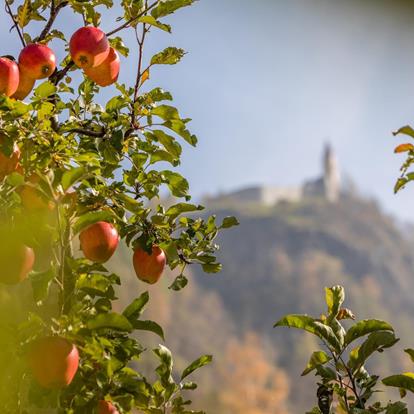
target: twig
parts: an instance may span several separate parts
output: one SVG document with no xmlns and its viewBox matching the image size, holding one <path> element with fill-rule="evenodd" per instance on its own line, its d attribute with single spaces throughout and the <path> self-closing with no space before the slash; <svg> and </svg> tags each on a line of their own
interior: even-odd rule
<svg viewBox="0 0 414 414">
<path fill-rule="evenodd" d="M 53 84 L 57 85 L 64 77 L 74 65 L 74 62 L 71 60 L 64 68 L 58 71 L 55 71 L 50 78 L 50 80 Z"/>
<path fill-rule="evenodd" d="M 11 18 L 13 22 L 13 25 L 10 31 L 14 28 L 17 30 L 19 37 L 24 48 L 26 45 L 26 41 L 25 43 L 24 37 L 22 33 L 14 16 L 10 6 L 8 2 L 8 0 L 5 0 L 5 8 L 6 12 Z"/>
<path fill-rule="evenodd" d="M 55 0 L 52 0 L 51 3 L 50 16 L 44 28 L 38 37 L 37 37 L 36 41 L 41 41 L 45 39 L 51 29 L 54 22 L 58 14 L 61 9 L 68 5 L 68 1 L 63 1 L 56 6 L 55 4 Z"/>
<path fill-rule="evenodd" d="M 160 1 L 161 0 L 156 0 L 153 4 L 149 6 L 142 12 L 136 16 L 130 19 L 126 22 L 117 28 L 111 31 L 106 33 L 106 36 L 111 36 L 116 33 L 126 28 L 131 24 L 133 23 L 141 17 L 145 15 L 145 14 L 156 6 Z"/>
<path fill-rule="evenodd" d="M 76 133 L 93 137 L 100 138 L 105 136 L 105 130 L 99 131 L 101 132 L 89 130 L 85 130 L 81 128 L 75 128 L 68 131 L 64 131 L 70 133 Z"/>
</svg>

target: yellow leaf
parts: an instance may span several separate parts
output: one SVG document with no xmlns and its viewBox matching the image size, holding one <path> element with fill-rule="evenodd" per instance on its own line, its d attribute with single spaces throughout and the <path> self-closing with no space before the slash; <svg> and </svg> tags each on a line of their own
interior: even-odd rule
<svg viewBox="0 0 414 414">
<path fill-rule="evenodd" d="M 149 74 L 149 69 L 148 69 L 144 71 L 141 78 L 141 84 L 140 82 L 141 86 L 145 81 L 149 79 L 150 73 Z"/>
<path fill-rule="evenodd" d="M 396 153 L 400 153 L 412 151 L 414 150 L 414 145 L 410 143 L 405 143 L 397 146 L 394 151 Z"/>
<path fill-rule="evenodd" d="M 25 27 L 29 22 L 30 20 L 30 16 L 32 9 L 31 1 L 29 0 L 25 0 L 24 4 L 18 8 L 18 12 L 17 19 L 18 23 L 21 28 Z"/>
</svg>

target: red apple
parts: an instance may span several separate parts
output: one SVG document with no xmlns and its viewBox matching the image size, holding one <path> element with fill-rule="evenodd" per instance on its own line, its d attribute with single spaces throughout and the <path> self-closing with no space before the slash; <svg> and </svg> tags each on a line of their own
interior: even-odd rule
<svg viewBox="0 0 414 414">
<path fill-rule="evenodd" d="M 5 57 L 0 57 L 0 94 L 3 94 L 9 97 L 13 95 L 16 91 L 18 87 L 19 83 L 19 68 L 15 62 Z"/>
<path fill-rule="evenodd" d="M 148 254 L 146 251 L 139 247 L 135 249 L 133 257 L 133 264 L 137 277 L 141 280 L 147 283 L 151 284 L 155 284 L 160 278 L 163 272 L 166 262 L 166 256 L 163 250 L 159 246 L 153 245 L 151 254 Z"/>
<path fill-rule="evenodd" d="M 103 263 L 110 259 L 118 246 L 119 238 L 118 232 L 112 224 L 102 221 L 91 225 L 82 231 L 79 236 L 81 248 L 86 258 L 97 263 Z"/>
<path fill-rule="evenodd" d="M 112 84 L 117 81 L 120 69 L 120 59 L 118 54 L 116 50 L 111 47 L 108 56 L 103 63 L 95 67 L 90 68 L 85 70 L 85 74 L 92 80 L 97 84 L 102 87 L 108 86 Z"/>
<path fill-rule="evenodd" d="M 18 87 L 16 91 L 12 96 L 12 98 L 20 100 L 24 99 L 29 95 L 33 88 L 35 83 L 35 79 L 31 77 L 28 73 L 23 71 L 19 68 L 19 83 Z"/>
<path fill-rule="evenodd" d="M 119 414 L 118 410 L 116 408 L 111 402 L 103 400 L 101 400 L 98 402 L 98 406 L 97 410 L 98 414 Z"/>
<path fill-rule="evenodd" d="M 36 79 L 41 79 L 49 77 L 52 75 L 56 68 L 56 58 L 54 52 L 46 45 L 35 43 L 33 43 L 26 46 L 21 52 L 19 56 L 19 66 L 21 71 L 26 73 L 27 76 Z"/>
<path fill-rule="evenodd" d="M 50 389 L 58 389 L 69 385 L 72 381 L 77 371 L 79 364 L 79 354 L 76 346 L 65 338 L 53 336 L 41 338 L 33 342 L 28 353 L 29 363 L 33 376 L 42 387 Z"/>
<path fill-rule="evenodd" d="M 25 245 L 20 241 L 11 235 L 9 235 L 5 240 L 0 243 L 0 283 L 11 285 L 17 284 L 26 279 L 33 267 L 35 259 L 34 250 Z"/>
<path fill-rule="evenodd" d="M 2 179 L 8 175 L 18 170 L 19 166 L 19 162 L 21 154 L 18 145 L 14 142 L 12 152 L 9 156 L 0 151 L 0 179 Z M 0 134 L 0 145 L 4 144 L 5 137 Z"/>
<path fill-rule="evenodd" d="M 77 66 L 83 69 L 86 69 L 97 66 L 104 62 L 108 55 L 110 48 L 108 40 L 104 32 L 98 28 L 91 26 L 87 26 L 79 29 L 71 36 L 69 47 L 72 59 Z"/>
</svg>

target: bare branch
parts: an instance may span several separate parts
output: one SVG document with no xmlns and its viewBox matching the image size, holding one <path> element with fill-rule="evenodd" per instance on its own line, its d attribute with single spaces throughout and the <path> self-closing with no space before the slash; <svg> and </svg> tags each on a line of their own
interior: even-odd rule
<svg viewBox="0 0 414 414">
<path fill-rule="evenodd" d="M 5 0 L 5 8 L 6 12 L 11 18 L 13 22 L 13 25 L 10 30 L 11 30 L 14 28 L 17 30 L 20 40 L 24 48 L 26 45 L 26 41 L 25 43 L 24 37 L 21 30 L 20 29 L 17 21 L 12 11 L 9 2 L 8 4 L 8 0 Z"/>
</svg>

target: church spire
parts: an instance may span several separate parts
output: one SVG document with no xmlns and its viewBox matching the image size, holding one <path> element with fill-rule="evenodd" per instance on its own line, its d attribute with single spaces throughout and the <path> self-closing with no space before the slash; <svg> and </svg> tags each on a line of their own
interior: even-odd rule
<svg viewBox="0 0 414 414">
<path fill-rule="evenodd" d="M 324 174 L 323 179 L 324 182 L 325 196 L 329 202 L 335 202 L 339 199 L 340 191 L 340 177 L 338 165 L 334 152 L 330 143 L 327 143 L 324 150 L 323 163 Z"/>
</svg>

